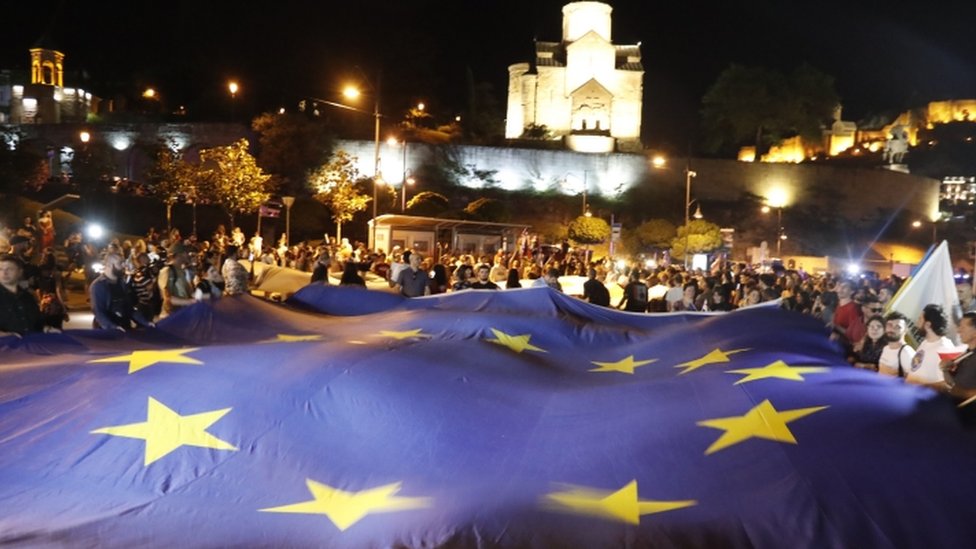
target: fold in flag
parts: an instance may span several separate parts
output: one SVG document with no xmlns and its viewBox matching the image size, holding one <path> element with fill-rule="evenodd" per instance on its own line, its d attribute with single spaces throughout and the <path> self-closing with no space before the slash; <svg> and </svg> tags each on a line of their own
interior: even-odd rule
<svg viewBox="0 0 976 549">
<path fill-rule="evenodd" d="M 409 300 L 381 292 L 317 285 L 305 287 L 283 306 L 242 295 L 194 305 L 163 320 L 157 329 L 127 334 L 86 330 L 0 339 L 0 546 L 185 547 L 790 547 L 954 546 L 976 536 L 971 490 L 976 484 L 976 436 L 961 425 L 952 401 L 934 392 L 849 367 L 817 321 L 791 312 L 759 308 L 724 314 L 637 315 L 596 307 L 546 288 L 490 292 L 471 291 Z"/>
</svg>

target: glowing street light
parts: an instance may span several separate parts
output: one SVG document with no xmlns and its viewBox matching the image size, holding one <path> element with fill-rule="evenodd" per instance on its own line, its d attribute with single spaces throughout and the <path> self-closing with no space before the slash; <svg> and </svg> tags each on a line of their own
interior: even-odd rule
<svg viewBox="0 0 976 549">
<path fill-rule="evenodd" d="M 781 249 L 782 241 L 787 239 L 782 222 L 782 213 L 783 205 L 781 202 L 773 205 L 777 211 L 777 222 L 776 245 L 777 258 L 782 258 Z M 769 205 L 765 205 L 761 208 L 761 212 L 765 214 L 771 212 L 772 209 Z"/>
<path fill-rule="evenodd" d="M 684 265 L 687 270 L 689 263 L 689 255 L 688 251 L 689 237 L 689 226 L 692 215 L 690 210 L 692 202 L 691 195 L 691 191 L 692 179 L 697 177 L 697 172 L 690 169 L 690 158 L 684 170 L 686 182 L 685 214 Z M 657 169 L 667 169 L 667 160 L 664 156 L 656 155 L 651 160 L 651 165 Z M 693 218 L 702 220 L 703 216 L 699 202 Z"/>
<path fill-rule="evenodd" d="M 231 123 L 235 120 L 236 101 L 236 97 L 240 88 L 236 81 L 228 81 L 228 90 L 231 95 Z"/>
<path fill-rule="evenodd" d="M 157 97 L 157 93 L 155 89 L 151 87 L 145 89 L 142 95 L 144 98 L 149 99 L 154 99 Z"/>
<path fill-rule="evenodd" d="M 689 240 L 690 226 L 691 187 L 692 179 L 697 176 L 697 172 L 690 170 L 690 167 L 686 167 L 685 171 L 686 179 L 685 223 L 684 261 L 685 270 L 688 270 L 689 258 L 689 252 L 688 248 Z M 699 203 L 698 209 L 696 212 L 696 219 L 700 219 L 701 212 Z"/>
<path fill-rule="evenodd" d="M 311 101 L 314 114 L 318 116 L 317 104 L 321 104 L 370 115 L 374 118 L 374 158 L 373 189 L 373 208 L 371 224 L 371 247 L 375 249 L 376 245 L 376 226 L 378 194 L 378 187 L 384 185 L 380 165 L 380 121 L 381 117 L 380 108 L 380 91 L 381 75 L 377 74 L 374 86 L 365 81 L 372 91 L 374 100 L 372 112 L 342 103 L 310 97 L 299 102 L 299 110 L 304 111 L 307 105 L 306 101 Z M 343 97 L 350 100 L 356 100 L 363 95 L 359 88 L 353 85 L 346 85 L 342 91 Z"/>
<path fill-rule="evenodd" d="M 89 143 L 91 136 L 89 132 L 87 131 L 81 131 L 79 134 L 79 138 L 82 143 L 85 144 Z"/>
<path fill-rule="evenodd" d="M 407 151 L 408 143 L 405 138 L 402 142 L 392 136 L 385 141 L 389 147 L 402 146 L 402 161 L 401 159 L 402 174 L 401 183 L 402 189 L 401 212 L 405 211 L 406 205 L 406 195 L 407 185 L 413 185 L 417 180 L 413 177 L 408 175 L 407 160 Z"/>
<path fill-rule="evenodd" d="M 374 106 L 372 115 L 374 118 L 374 160 L 373 195 L 371 229 L 371 248 L 376 250 L 377 242 L 376 244 L 378 187 L 384 184 L 382 177 L 380 166 L 380 120 L 381 116 L 380 111 L 380 76 L 378 73 L 375 86 L 371 86 L 374 96 Z M 354 86 L 350 85 L 343 89 L 343 96 L 352 100 L 358 99 L 362 94 L 360 90 Z M 351 108 L 345 105 L 337 105 L 330 102 L 325 103 L 344 108 Z"/>
</svg>

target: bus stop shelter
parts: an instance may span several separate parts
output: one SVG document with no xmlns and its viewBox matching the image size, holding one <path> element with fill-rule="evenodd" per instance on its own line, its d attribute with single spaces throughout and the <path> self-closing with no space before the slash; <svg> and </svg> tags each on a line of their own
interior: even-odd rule
<svg viewBox="0 0 976 549">
<path fill-rule="evenodd" d="M 370 221 L 370 237 L 369 248 L 388 253 L 396 246 L 417 251 L 425 255 L 454 250 L 474 254 L 492 254 L 499 250 L 510 251 L 515 248 L 521 235 L 530 228 L 531 225 L 448 219 L 390 214 L 384 214 Z M 372 229 L 373 222 L 377 223 L 375 233 Z"/>
</svg>

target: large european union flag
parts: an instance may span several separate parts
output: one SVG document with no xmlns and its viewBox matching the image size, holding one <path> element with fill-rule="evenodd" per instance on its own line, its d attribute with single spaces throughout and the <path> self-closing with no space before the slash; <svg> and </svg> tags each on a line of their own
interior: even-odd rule
<svg viewBox="0 0 976 549">
<path fill-rule="evenodd" d="M 411 300 L 357 289 L 317 286 L 304 288 L 284 307 L 246 296 L 193 306 L 165 320 L 158 330 L 127 335 L 90 331 L 0 341 L 0 546 L 189 547 L 562 547 L 671 546 L 724 547 L 952 547 L 976 540 L 972 490 L 976 487 L 976 438 L 958 423 L 952 402 L 930 391 L 847 367 L 816 321 L 784 310 L 756 309 L 724 314 L 637 315 L 598 308 L 544 288 L 496 292 L 468 292 Z"/>
</svg>

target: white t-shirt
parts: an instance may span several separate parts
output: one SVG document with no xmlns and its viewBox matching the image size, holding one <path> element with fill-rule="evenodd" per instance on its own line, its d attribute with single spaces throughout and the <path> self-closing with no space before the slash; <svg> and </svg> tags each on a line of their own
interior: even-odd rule
<svg viewBox="0 0 976 549">
<path fill-rule="evenodd" d="M 935 341 L 922 340 L 911 363 L 910 373 L 906 377 L 906 381 L 928 384 L 943 381 L 944 377 L 939 365 L 941 360 L 938 354 L 939 351 L 950 352 L 954 351 L 954 344 L 946 337 L 942 337 Z"/>
<path fill-rule="evenodd" d="M 657 284 L 648 288 L 648 300 L 657 299 L 664 299 L 668 291 L 668 287 L 662 284 Z"/>
<path fill-rule="evenodd" d="M 400 272 L 409 267 L 408 263 L 397 262 L 393 262 L 390 266 L 389 274 L 390 276 L 389 280 L 393 281 L 397 281 L 399 276 Z"/>
<path fill-rule="evenodd" d="M 683 294 L 684 292 L 682 286 L 676 286 L 669 288 L 664 299 L 670 304 L 674 303 L 683 299 Z"/>
<path fill-rule="evenodd" d="M 879 370 L 886 373 L 890 372 L 894 375 L 898 376 L 899 362 L 899 354 L 900 354 L 902 373 L 907 375 L 910 372 L 912 361 L 916 353 L 911 346 L 907 344 L 900 348 L 892 348 L 886 345 L 883 349 L 879 359 Z"/>
</svg>

